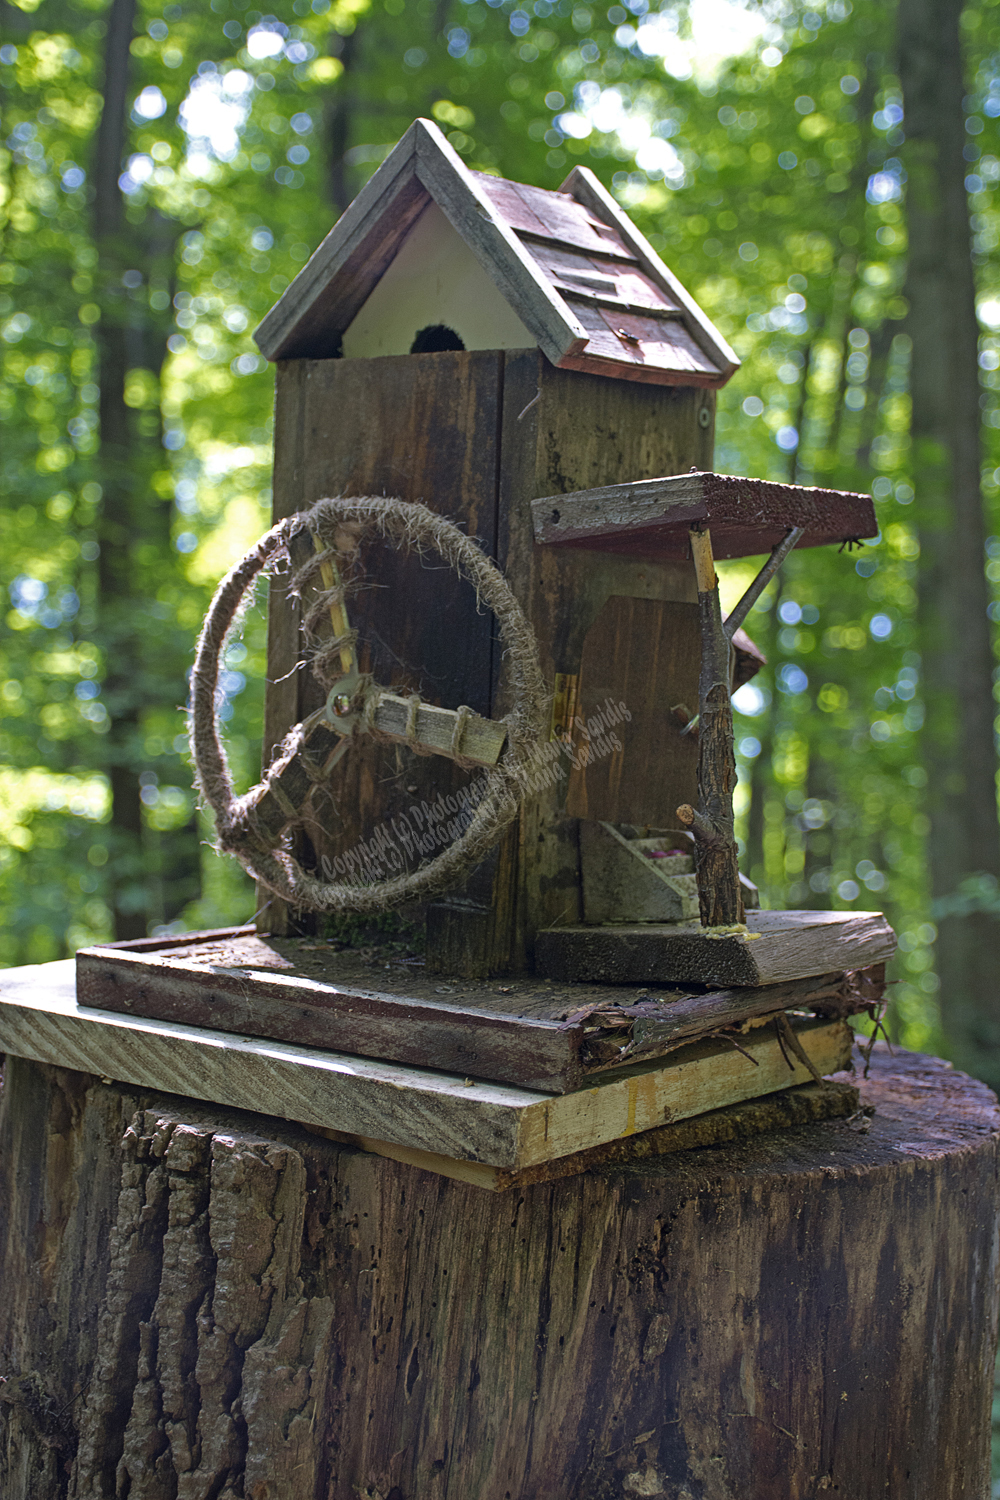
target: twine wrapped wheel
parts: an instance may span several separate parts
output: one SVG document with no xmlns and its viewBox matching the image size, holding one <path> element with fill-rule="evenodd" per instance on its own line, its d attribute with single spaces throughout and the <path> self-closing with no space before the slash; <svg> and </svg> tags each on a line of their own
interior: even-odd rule
<svg viewBox="0 0 1000 1500">
<path fill-rule="evenodd" d="M 501 572 L 459 527 L 420 504 L 378 497 L 324 499 L 273 527 L 222 581 L 213 597 L 199 640 L 192 677 L 191 742 L 198 787 L 214 814 L 219 848 L 236 856 L 251 875 L 292 906 L 324 912 L 372 913 L 443 892 L 484 856 L 517 813 L 533 749 L 546 725 L 548 702 L 533 631 Z M 253 810 L 283 767 L 304 748 L 304 725 L 293 727 L 263 781 L 243 797 L 237 797 L 221 736 L 216 704 L 220 664 L 228 633 L 255 578 L 287 557 L 294 535 L 307 530 L 324 546 L 292 579 L 292 590 L 300 590 L 320 576 L 323 563 L 335 559 L 337 531 L 350 526 L 359 539 L 373 535 L 402 550 L 433 550 L 476 590 L 477 600 L 491 609 L 497 619 L 504 649 L 502 659 L 514 706 L 501 721 L 508 735 L 498 764 L 483 771 L 484 790 L 467 828 L 453 844 L 411 872 L 368 884 L 327 882 L 304 870 L 289 850 L 287 834 L 273 845 L 262 841 L 253 824 Z M 325 687 L 329 686 L 329 664 L 338 642 L 327 642 L 313 664 Z M 319 606 L 312 606 L 306 624 L 318 618 Z"/>
</svg>

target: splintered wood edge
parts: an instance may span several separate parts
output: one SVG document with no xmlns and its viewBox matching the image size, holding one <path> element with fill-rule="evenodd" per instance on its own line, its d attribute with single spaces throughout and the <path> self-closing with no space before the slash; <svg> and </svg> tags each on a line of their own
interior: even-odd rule
<svg viewBox="0 0 1000 1500">
<path fill-rule="evenodd" d="M 134 1085 L 356 1134 L 460 1160 L 518 1170 L 809 1080 L 807 1067 L 787 1058 L 770 1028 L 747 1040 L 746 1048 L 757 1064 L 723 1042 L 694 1043 L 663 1060 L 641 1063 L 561 1096 L 307 1048 L 85 1009 L 77 1005 L 71 960 L 0 974 L 0 1051 Z M 841 1070 L 849 1060 L 853 1034 L 846 1022 L 804 1021 L 795 1026 L 817 1070 L 824 1075 Z"/>
<path fill-rule="evenodd" d="M 604 1075 L 573 1093 L 549 1098 L 544 1105 L 525 1111 L 519 1121 L 517 1167 L 527 1167 L 722 1107 L 806 1081 L 812 1076 L 806 1066 L 787 1057 L 771 1028 L 762 1028 L 754 1035 L 741 1040 L 742 1052 L 727 1043 L 716 1040 L 697 1042 L 651 1064 Z M 794 1025 L 820 1075 L 840 1071 L 849 1060 L 853 1034 L 847 1023 L 806 1020 Z M 610 1086 L 614 1092 L 606 1097 L 602 1091 Z"/>
</svg>

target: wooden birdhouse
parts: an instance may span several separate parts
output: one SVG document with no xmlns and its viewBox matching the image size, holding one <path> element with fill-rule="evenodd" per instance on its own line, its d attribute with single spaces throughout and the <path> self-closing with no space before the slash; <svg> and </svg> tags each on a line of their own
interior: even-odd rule
<svg viewBox="0 0 1000 1500">
<path fill-rule="evenodd" d="M 205 631 L 195 678 L 195 740 L 202 788 L 217 813 L 220 838 L 260 879 L 257 927 L 165 958 L 170 982 L 147 985 L 146 1014 L 202 1016 L 209 984 L 213 1025 L 570 1095 L 591 1075 L 642 1057 L 648 1068 L 685 1040 L 777 1016 L 784 1027 L 766 1063 L 699 1109 L 784 1086 L 805 1054 L 785 1011 L 813 996 L 809 1069 L 817 1076 L 843 1063 L 847 1012 L 874 1004 L 893 936 L 879 914 L 761 913 L 735 866 L 730 690 L 758 670 L 760 655 L 738 625 L 791 547 L 851 542 L 877 531 L 869 498 L 713 474 L 714 395 L 739 365 L 726 341 L 591 172 L 576 167 L 556 192 L 469 171 L 432 122 L 415 122 L 260 325 L 255 338 L 276 368 L 274 530 L 223 584 Z M 245 800 L 232 799 L 219 737 L 208 725 L 222 638 L 254 577 L 271 568 L 263 784 Z M 322 946 L 328 916 L 399 908 L 426 930 L 425 958 L 406 968 Z M 771 553 L 759 579 L 727 622 L 720 612 L 712 559 Z M 132 956 L 80 960 L 93 1004 L 115 1006 Z M 621 1133 L 608 1115 L 589 1144 Z M 677 985 L 717 989 L 680 998 Z"/>
<path fill-rule="evenodd" d="M 536 546 L 531 501 L 547 495 L 711 467 L 715 391 L 737 368 L 737 356 L 590 172 L 580 168 L 554 193 L 469 171 L 432 124 L 417 120 L 265 320 L 256 337 L 266 357 L 277 361 L 275 517 L 329 494 L 394 494 L 424 503 L 461 524 L 497 561 L 532 618 L 555 703 L 550 733 L 562 733 L 608 695 L 631 704 L 630 749 L 568 771 L 556 793 L 532 799 L 529 834 L 514 834 L 462 892 L 430 913 L 431 961 L 469 972 L 525 967 L 537 929 L 582 916 L 576 815 L 662 827 L 694 792 L 695 741 L 682 738 L 669 705 L 697 698 L 697 628 L 692 575 L 684 563 Z M 458 581 L 386 558 L 379 564 L 386 587 L 355 605 L 366 666 L 399 687 L 491 716 L 501 705 L 494 625 Z M 370 746 L 348 772 L 339 828 L 320 836 L 321 854 L 363 840 L 367 829 L 462 783 L 442 765 L 414 762 L 401 777 L 393 753 Z M 315 705 L 307 678 L 287 679 L 299 651 L 296 622 L 288 617 L 275 633 L 271 680 L 286 679 L 270 696 L 267 727 L 273 744 Z M 279 931 L 290 918 L 273 902 L 266 920 Z M 631 663 L 611 680 L 607 650 Z M 596 662 L 581 696 L 581 667 L 588 654 Z M 648 753 L 658 741 L 677 753 L 665 759 Z"/>
</svg>

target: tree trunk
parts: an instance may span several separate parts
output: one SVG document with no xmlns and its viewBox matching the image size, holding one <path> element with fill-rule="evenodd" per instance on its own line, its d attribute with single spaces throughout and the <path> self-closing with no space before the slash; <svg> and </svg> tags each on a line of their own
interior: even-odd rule
<svg viewBox="0 0 1000 1500">
<path fill-rule="evenodd" d="M 961 0 L 900 0 L 898 69 L 905 101 L 909 258 L 906 291 L 909 302 L 908 331 L 912 339 L 912 433 L 921 553 L 918 591 L 926 718 L 923 740 L 928 779 L 932 892 L 938 901 L 951 896 L 970 875 L 1000 876 L 991 644 L 984 565 L 984 522 L 980 478 L 980 426 L 977 323 L 964 157 L 964 79 L 960 40 Z M 937 956 L 945 1027 L 955 1060 L 992 1084 L 1000 1084 L 1000 995 L 996 981 L 997 919 L 981 911 L 964 916 L 940 914 Z"/>
<path fill-rule="evenodd" d="M 11 1058 L 0 1117 L 0 1491 L 6 1500 L 237 1500 L 597 1500 L 641 1496 L 811 1500 L 827 1492 L 859 1500 L 970 1500 L 987 1497 L 997 1269 L 997 1109 L 989 1091 L 934 1059 L 878 1052 L 868 1100 L 878 1107 L 871 1127 L 835 1120 L 495 1195 L 338 1144 L 279 1120 L 198 1105 Z"/>
<path fill-rule="evenodd" d="M 112 859 L 110 872 L 115 938 L 122 939 L 146 936 L 147 927 L 145 904 L 132 904 L 143 892 L 142 807 L 136 760 L 139 706 L 136 688 L 143 667 L 136 654 L 132 551 L 136 538 L 138 480 L 132 415 L 124 399 L 128 362 L 123 277 L 127 247 L 123 196 L 118 185 L 126 139 L 130 51 L 134 30 L 136 0 L 113 0 L 107 22 L 103 103 L 95 148 L 93 222 L 98 258 L 98 284 L 102 316 L 95 330 L 99 367 L 99 469 L 103 492 L 99 526 L 100 550 L 98 573 L 100 635 L 106 656 L 105 701 L 112 722 L 105 746 L 112 801 Z"/>
<path fill-rule="evenodd" d="M 149 839 L 144 823 L 139 776 L 143 765 L 142 720 L 148 702 L 181 701 L 183 664 L 163 663 L 160 642 L 150 651 L 148 603 L 137 559 L 140 548 L 154 549 L 162 561 L 156 580 L 172 565 L 169 502 L 154 495 L 150 480 L 161 455 L 160 432 L 142 433 L 141 418 L 125 402 L 128 370 L 141 367 L 160 377 L 171 314 L 157 316 L 127 296 L 122 275 L 133 268 L 171 283 L 178 226 L 151 208 L 140 225 L 128 222 L 119 181 L 127 141 L 131 56 L 136 0 L 114 0 L 106 25 L 104 101 L 95 143 L 93 233 L 98 255 L 98 291 L 102 316 L 95 330 L 99 370 L 99 473 L 103 492 L 99 522 L 98 603 L 100 637 L 106 660 L 104 695 L 112 725 L 104 743 L 112 803 L 110 886 L 116 939 L 145 937 L 150 920 L 171 920 L 200 889 L 200 850 L 197 823 Z"/>
<path fill-rule="evenodd" d="M 347 158 L 350 142 L 354 103 L 353 92 L 356 85 L 353 73 L 359 41 L 358 27 L 344 36 L 333 30 L 330 34 L 330 51 L 341 63 L 343 70 L 335 84 L 332 95 L 326 107 L 326 138 L 328 169 L 327 176 L 329 197 L 338 217 L 346 210 L 353 198 L 349 178 Z"/>
</svg>

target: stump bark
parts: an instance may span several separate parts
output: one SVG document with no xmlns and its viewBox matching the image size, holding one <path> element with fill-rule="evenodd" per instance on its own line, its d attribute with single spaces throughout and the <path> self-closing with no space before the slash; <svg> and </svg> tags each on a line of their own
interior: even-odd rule
<svg viewBox="0 0 1000 1500">
<path fill-rule="evenodd" d="M 588 1500 L 649 1495 L 682 1500 L 812 1500 L 828 1492 L 852 1500 L 984 1500 L 989 1492 L 989 1416 L 996 1328 L 998 1113 L 992 1094 L 939 1060 L 877 1052 L 867 1096 L 878 1107 L 873 1121 L 828 1122 L 587 1174 L 512 1194 L 491 1194 L 337 1144 L 282 1121 L 203 1106 L 9 1058 L 0 1121 L 0 1495 L 15 1500 Z"/>
</svg>

